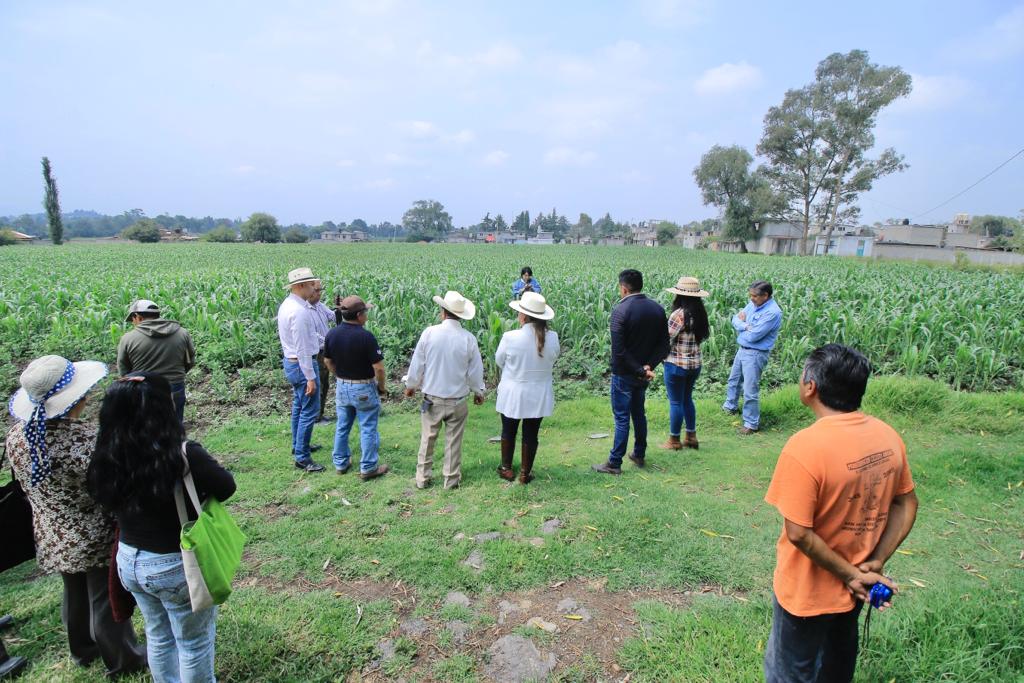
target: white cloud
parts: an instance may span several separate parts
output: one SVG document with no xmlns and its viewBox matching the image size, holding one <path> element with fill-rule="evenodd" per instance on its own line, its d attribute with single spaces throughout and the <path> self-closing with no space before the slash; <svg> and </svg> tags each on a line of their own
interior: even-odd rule
<svg viewBox="0 0 1024 683">
<path fill-rule="evenodd" d="M 442 136 L 442 141 L 458 145 L 464 145 L 473 142 L 476 138 L 476 134 L 471 129 L 462 129 L 450 135 Z"/>
<path fill-rule="evenodd" d="M 586 166 L 593 162 L 598 156 L 592 151 L 583 151 L 568 147 L 560 146 L 551 149 L 546 152 L 543 159 L 545 164 L 551 165 L 574 166 Z"/>
<path fill-rule="evenodd" d="M 336 162 L 336 166 L 342 168 L 347 168 L 355 166 L 355 161 L 351 159 L 341 159 Z"/>
<path fill-rule="evenodd" d="M 509 157 L 508 153 L 499 149 L 498 150 L 494 150 L 485 155 L 483 159 L 483 164 L 491 166 L 499 166 L 504 164 Z"/>
<path fill-rule="evenodd" d="M 952 108 L 967 97 L 971 91 L 971 84 L 960 76 L 950 75 L 926 76 L 918 74 L 911 74 L 912 80 L 912 90 L 909 96 L 893 103 L 892 110 L 899 112 L 924 111 L 932 111 Z"/>
<path fill-rule="evenodd" d="M 422 166 L 424 162 L 405 155 L 393 152 L 389 152 L 384 155 L 381 160 L 385 165 L 396 166 Z"/>
<path fill-rule="evenodd" d="M 696 82 L 694 86 L 696 93 L 703 96 L 715 96 L 733 93 L 752 88 L 760 84 L 761 80 L 761 73 L 759 68 L 744 61 L 735 64 L 727 63 L 706 70 Z"/>
<path fill-rule="evenodd" d="M 522 54 L 515 46 L 507 43 L 497 43 L 486 50 L 473 56 L 470 60 L 482 66 L 493 68 L 507 68 L 519 64 L 522 60 Z"/>
<path fill-rule="evenodd" d="M 371 190 L 384 190 L 389 189 L 394 186 L 395 182 L 392 178 L 383 178 L 368 181 L 358 186 L 358 189 Z"/>
<path fill-rule="evenodd" d="M 652 23 L 660 27 L 667 27 L 671 28 L 694 25 L 702 21 L 708 9 L 706 0 L 642 0 L 641 9 L 645 17 Z"/>
<path fill-rule="evenodd" d="M 473 142 L 476 138 L 475 132 L 470 129 L 461 129 L 453 133 L 447 133 L 432 122 L 424 121 L 410 121 L 399 124 L 399 128 L 406 136 L 416 140 L 425 141 L 433 141 L 460 146 Z"/>
<path fill-rule="evenodd" d="M 400 128 L 409 136 L 415 138 L 427 138 L 436 137 L 439 133 L 438 129 L 435 124 L 427 121 L 418 121 L 410 121 L 400 124 Z"/>
<path fill-rule="evenodd" d="M 1024 52 L 1024 4 L 1019 4 L 1014 8 L 1002 15 L 993 23 L 974 36 L 968 39 L 964 45 L 956 45 L 953 49 L 967 56 L 989 60 L 1000 60 L 1012 57 Z"/>
</svg>

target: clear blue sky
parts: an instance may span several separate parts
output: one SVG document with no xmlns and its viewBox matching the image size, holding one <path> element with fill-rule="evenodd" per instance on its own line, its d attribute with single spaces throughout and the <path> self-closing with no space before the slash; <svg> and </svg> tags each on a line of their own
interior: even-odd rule
<svg viewBox="0 0 1024 683">
<path fill-rule="evenodd" d="M 877 129 L 878 143 L 904 153 L 910 170 L 880 181 L 861 203 L 864 222 L 921 214 L 979 178 L 1024 145 L 1024 2 L 923 0 L 851 3 L 658 0 L 635 2 L 403 2 L 399 0 L 232 2 L 64 2 L 7 0 L 0 5 L 0 160 L 0 215 L 41 211 L 40 156 L 51 157 L 65 208 L 116 213 L 138 207 L 149 213 L 243 217 L 256 210 L 274 213 L 282 222 L 397 221 L 415 199 L 434 198 L 444 203 L 458 224 L 476 223 L 487 210 L 510 218 L 523 209 L 630 219 L 665 218 L 681 222 L 715 215 L 701 200 L 690 173 L 704 151 L 716 143 L 756 146 L 767 107 L 780 102 L 785 91 L 811 81 L 816 63 L 832 52 L 865 49 L 876 63 L 901 66 L 915 78 L 913 95 L 884 113 Z M 1024 160 L 1022 156 L 973 191 L 918 222 L 946 220 L 955 212 L 1017 214 L 1024 208 Z"/>
</svg>

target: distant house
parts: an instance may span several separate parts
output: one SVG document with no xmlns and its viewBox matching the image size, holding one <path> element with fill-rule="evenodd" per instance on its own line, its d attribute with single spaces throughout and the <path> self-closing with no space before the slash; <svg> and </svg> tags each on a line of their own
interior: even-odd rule
<svg viewBox="0 0 1024 683">
<path fill-rule="evenodd" d="M 473 241 L 471 235 L 465 231 L 457 231 L 455 232 L 449 233 L 445 240 L 447 243 L 456 244 L 464 244 Z"/>
<path fill-rule="evenodd" d="M 803 234 L 802 228 L 787 222 L 770 222 L 762 224 L 758 224 L 755 230 L 757 237 L 751 240 L 742 241 L 738 239 L 732 240 L 725 238 L 716 243 L 716 250 L 731 252 L 742 252 L 745 246 L 747 252 L 777 255 L 798 255 L 800 251 L 800 244 Z"/>
<path fill-rule="evenodd" d="M 550 245 L 554 244 L 554 236 L 552 232 L 538 231 L 535 237 L 527 238 L 526 242 L 527 244 L 542 245 Z"/>
<path fill-rule="evenodd" d="M 501 232 L 496 234 L 495 241 L 498 244 L 526 244 L 526 237 L 523 233 L 515 232 Z"/>
<path fill-rule="evenodd" d="M 173 228 L 175 229 L 160 228 L 159 231 L 161 241 L 195 241 L 199 240 L 199 236 L 191 235 L 186 228 Z"/>
<path fill-rule="evenodd" d="M 825 242 L 829 242 L 828 255 L 845 256 L 871 257 L 873 253 L 874 237 L 866 235 L 860 235 L 852 233 L 834 233 L 829 239 L 824 235 L 817 235 L 815 239 L 813 255 L 825 255 Z"/>
<path fill-rule="evenodd" d="M 946 232 L 946 225 L 929 225 L 904 224 L 884 226 L 877 229 L 878 237 L 878 242 L 923 246 L 932 246 L 937 247 L 942 246 Z"/>
<path fill-rule="evenodd" d="M 367 236 L 365 231 L 326 231 L 321 233 L 320 239 L 327 241 L 350 242 L 360 242 L 367 241 Z"/>
<path fill-rule="evenodd" d="M 635 245 L 651 247 L 658 246 L 657 232 L 653 230 L 641 230 L 639 231 L 633 231 L 631 237 L 631 243 Z"/>
<path fill-rule="evenodd" d="M 624 246 L 626 242 L 625 238 L 621 237 L 603 237 L 598 239 L 597 244 L 601 246 Z"/>
</svg>

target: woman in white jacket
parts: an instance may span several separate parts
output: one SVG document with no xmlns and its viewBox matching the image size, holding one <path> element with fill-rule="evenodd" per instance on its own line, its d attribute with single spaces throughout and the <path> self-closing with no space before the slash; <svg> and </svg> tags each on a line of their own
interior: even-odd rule
<svg viewBox="0 0 1024 683">
<path fill-rule="evenodd" d="M 523 426 L 519 483 L 528 484 L 533 478 L 531 473 L 538 444 L 538 433 L 542 419 L 552 414 L 554 402 L 552 368 L 561 350 L 557 334 L 547 328 L 547 322 L 554 317 L 554 312 L 541 294 L 526 291 L 520 300 L 513 301 L 508 305 L 519 313 L 518 319 L 522 328 L 504 333 L 494 359 L 503 372 L 497 390 L 496 410 L 502 418 L 501 463 L 497 470 L 500 477 L 508 481 L 516 479 L 512 468 L 516 437 L 521 421 Z"/>
</svg>

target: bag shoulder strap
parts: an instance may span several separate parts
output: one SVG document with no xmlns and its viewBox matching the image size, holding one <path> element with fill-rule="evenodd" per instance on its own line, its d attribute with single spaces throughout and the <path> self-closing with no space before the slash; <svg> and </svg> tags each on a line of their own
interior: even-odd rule
<svg viewBox="0 0 1024 683">
<path fill-rule="evenodd" d="M 186 510 L 183 489 L 187 490 L 190 500 L 198 516 L 201 511 L 201 507 L 190 468 L 188 464 L 186 452 L 187 446 L 187 442 L 182 441 L 182 455 L 184 462 L 184 473 L 181 481 L 176 483 L 174 493 L 177 510 L 180 524 L 183 526 L 189 522 L 188 515 Z"/>
</svg>

